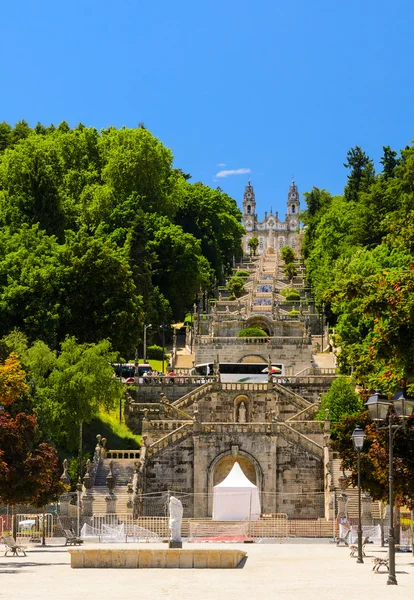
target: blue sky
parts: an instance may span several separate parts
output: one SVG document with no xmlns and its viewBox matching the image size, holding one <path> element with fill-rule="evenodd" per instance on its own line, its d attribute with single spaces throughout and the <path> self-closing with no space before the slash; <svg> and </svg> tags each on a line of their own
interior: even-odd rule
<svg viewBox="0 0 414 600">
<path fill-rule="evenodd" d="M 31 124 L 67 121 L 72 126 L 80 122 L 99 129 L 110 125 L 135 127 L 141 121 L 174 152 L 176 166 L 193 175 L 193 180 L 220 187 L 240 202 L 249 176 L 255 189 L 259 216 L 271 206 L 284 214 L 287 191 L 293 174 L 302 193 L 315 185 L 340 194 L 346 181 L 345 159 L 348 148 L 359 144 L 378 164 L 384 144 L 398 150 L 412 142 L 414 130 L 413 24 L 414 4 L 411 0 L 284 0 L 169 0 L 147 1 L 133 0 L 93 0 L 49 1 L 16 0 L 1 4 L 2 93 L 0 99 L 0 119 L 12 123 L 24 118 Z M 222 171 L 242 171 L 238 174 L 217 175 Z"/>
</svg>

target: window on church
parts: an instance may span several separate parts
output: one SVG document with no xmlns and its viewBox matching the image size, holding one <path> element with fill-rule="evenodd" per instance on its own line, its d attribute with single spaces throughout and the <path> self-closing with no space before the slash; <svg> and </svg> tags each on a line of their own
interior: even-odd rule
<svg viewBox="0 0 414 600">
<path fill-rule="evenodd" d="M 295 212 L 295 207 L 296 206 L 292 205 L 292 211 L 291 211 L 293 215 Z"/>
<path fill-rule="evenodd" d="M 251 214 L 251 207 L 249 204 L 247 207 L 247 213 L 250 214 Z"/>
</svg>

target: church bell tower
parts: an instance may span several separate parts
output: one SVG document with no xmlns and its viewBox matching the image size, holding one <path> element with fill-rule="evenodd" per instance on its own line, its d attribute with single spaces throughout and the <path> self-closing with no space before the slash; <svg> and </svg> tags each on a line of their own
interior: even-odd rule
<svg viewBox="0 0 414 600">
<path fill-rule="evenodd" d="M 290 230 L 294 230 L 298 227 L 299 223 L 300 202 L 299 197 L 298 189 L 293 178 L 289 190 L 288 195 L 287 206 L 286 221 Z"/>
<path fill-rule="evenodd" d="M 247 230 L 253 230 L 256 219 L 256 204 L 254 191 L 250 181 L 250 179 L 245 189 L 243 200 L 243 224 Z"/>
</svg>

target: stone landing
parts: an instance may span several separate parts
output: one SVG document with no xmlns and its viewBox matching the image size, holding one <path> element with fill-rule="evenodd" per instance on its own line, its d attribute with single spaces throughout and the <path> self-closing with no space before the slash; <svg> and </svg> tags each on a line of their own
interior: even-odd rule
<svg viewBox="0 0 414 600">
<path fill-rule="evenodd" d="M 209 548 L 203 549 L 132 548 L 100 546 L 101 547 L 84 547 L 68 549 L 71 559 L 71 568 L 78 568 L 190 568 L 200 569 L 209 568 L 215 568 L 219 569 L 236 568 L 247 555 L 247 552 L 236 549 L 213 549 Z"/>
</svg>

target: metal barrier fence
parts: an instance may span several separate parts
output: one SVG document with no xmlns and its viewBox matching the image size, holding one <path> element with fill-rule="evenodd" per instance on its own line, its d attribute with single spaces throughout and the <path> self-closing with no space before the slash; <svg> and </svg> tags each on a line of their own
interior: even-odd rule
<svg viewBox="0 0 414 600">
<path fill-rule="evenodd" d="M 19 540 L 34 540 L 41 539 L 43 535 L 47 538 L 52 538 L 54 535 L 56 524 L 56 515 L 49 513 L 42 514 L 30 513 L 18 513 L 16 516 L 17 529 L 16 536 Z"/>
</svg>

